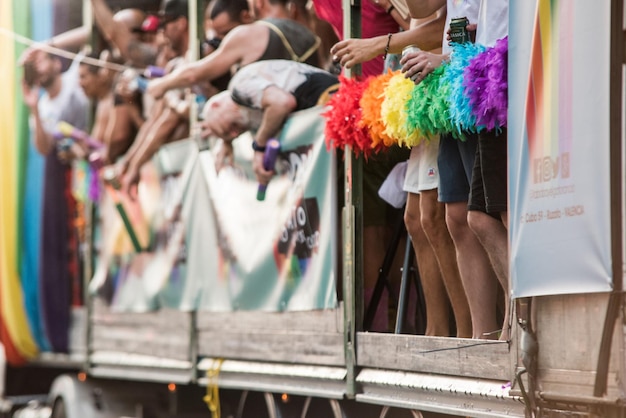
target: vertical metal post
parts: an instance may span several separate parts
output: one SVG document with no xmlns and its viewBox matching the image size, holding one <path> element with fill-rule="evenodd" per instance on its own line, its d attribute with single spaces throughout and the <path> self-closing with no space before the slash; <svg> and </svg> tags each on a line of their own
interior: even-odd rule
<svg viewBox="0 0 626 418">
<path fill-rule="evenodd" d="M 622 199 L 623 195 L 622 175 L 623 171 L 622 150 L 623 95 L 622 90 L 624 38 L 623 16 L 624 10 L 624 0 L 611 0 L 610 69 L 610 106 L 609 110 L 610 126 L 610 178 L 611 248 L 613 287 L 609 299 L 598 358 L 593 396 L 600 397 L 606 394 L 611 347 L 616 322 L 623 304 L 623 215 Z"/>
<path fill-rule="evenodd" d="M 356 286 L 356 277 L 362 277 L 362 184 L 361 180 L 362 172 L 362 166 L 355 162 L 351 147 L 346 147 L 345 151 L 344 180 L 344 206 L 342 214 L 343 238 L 343 287 L 344 309 L 344 350 L 347 372 L 347 382 L 346 393 L 349 398 L 354 398 L 356 394 L 356 338 L 357 326 L 362 316 L 362 287 Z M 361 0 L 342 0 L 344 38 L 353 38 L 361 36 Z M 354 70 L 344 69 L 344 75 L 349 78 L 354 73 L 358 74 L 359 68 Z"/>
</svg>

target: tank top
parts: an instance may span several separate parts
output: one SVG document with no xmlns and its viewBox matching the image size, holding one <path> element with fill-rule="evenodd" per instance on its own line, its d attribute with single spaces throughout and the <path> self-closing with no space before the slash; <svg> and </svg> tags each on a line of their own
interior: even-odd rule
<svg viewBox="0 0 626 418">
<path fill-rule="evenodd" d="M 284 59 L 302 62 L 318 67 L 320 66 L 317 50 L 320 44 L 320 39 L 312 32 L 307 28 L 299 23 L 290 19 L 272 18 L 266 18 L 257 22 L 267 26 L 270 30 L 270 36 L 266 50 L 264 52 L 258 60 L 279 59 Z"/>
</svg>

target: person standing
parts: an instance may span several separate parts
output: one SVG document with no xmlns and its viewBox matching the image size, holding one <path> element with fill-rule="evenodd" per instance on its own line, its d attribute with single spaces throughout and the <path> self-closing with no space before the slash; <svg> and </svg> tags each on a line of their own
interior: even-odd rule
<svg viewBox="0 0 626 418">
<path fill-rule="evenodd" d="M 44 327 L 52 349 L 57 352 L 69 352 L 69 330 L 71 305 L 80 302 L 75 299 L 81 295 L 76 290 L 79 275 L 77 245 L 74 233 L 75 202 L 71 192 L 71 180 L 72 172 L 70 163 L 57 154 L 58 144 L 55 140 L 53 134 L 59 121 L 64 121 L 83 131 L 87 128 L 89 103 L 78 83 L 78 61 L 74 62 L 66 72 L 62 73 L 62 65 L 59 57 L 43 51 L 33 49 L 24 60 L 25 64 L 33 67 L 35 76 L 32 84 L 22 81 L 24 101 L 30 110 L 35 149 L 45 157 L 43 211 L 39 281 L 42 298 L 42 306 Z M 40 98 L 40 88 L 43 92 Z"/>
<path fill-rule="evenodd" d="M 467 133 L 465 141 L 456 140 L 451 134 L 441 135 L 439 146 L 438 165 L 440 178 L 439 191 L 439 201 L 445 203 L 446 221 L 455 246 L 458 267 L 469 304 L 472 320 L 473 339 L 497 339 L 500 328 L 496 320 L 496 306 L 498 287 L 498 281 L 487 253 L 468 223 L 468 205 L 472 175 L 478 143 L 477 135 Z M 447 5 L 447 16 L 443 34 L 442 54 L 437 54 L 421 51 L 408 54 L 401 59 L 402 69 L 406 77 L 410 77 L 419 84 L 426 76 L 449 59 L 451 48 L 448 41 L 448 33 L 452 19 L 458 17 L 467 17 L 469 23 L 475 25 L 478 19 L 481 0 L 467 0 L 461 1 L 447 0 L 408 0 L 407 4 L 413 18 L 427 17 L 442 6 Z"/>
</svg>

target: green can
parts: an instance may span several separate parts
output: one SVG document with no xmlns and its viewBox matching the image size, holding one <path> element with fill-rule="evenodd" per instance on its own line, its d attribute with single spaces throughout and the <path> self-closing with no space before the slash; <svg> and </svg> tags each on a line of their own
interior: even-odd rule
<svg viewBox="0 0 626 418">
<path fill-rule="evenodd" d="M 461 44 L 466 43 L 471 41 L 467 27 L 469 20 L 465 17 L 458 18 L 451 19 L 449 30 L 450 37 L 452 42 Z"/>
</svg>

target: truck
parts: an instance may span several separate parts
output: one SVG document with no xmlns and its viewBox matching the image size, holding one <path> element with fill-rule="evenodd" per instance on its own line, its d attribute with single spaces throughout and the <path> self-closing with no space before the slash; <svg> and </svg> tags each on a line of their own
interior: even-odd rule
<svg viewBox="0 0 626 418">
<path fill-rule="evenodd" d="M 17 239 L 27 203 L 20 203 L 13 172 L 21 155 L 11 146 L 18 134 L 15 124 L 4 118 L 1 183 L 2 201 L 0 260 L 1 335 L 0 377 L 0 412 L 7 416 L 68 418 L 87 417 L 441 417 L 622 417 L 626 415 L 624 296 L 624 208 L 625 0 L 586 2 L 541 0 L 510 3 L 508 60 L 509 240 L 512 316 L 510 341 L 425 336 L 405 333 L 407 295 L 420 289 L 410 243 L 403 249 L 397 240 L 388 250 L 389 257 L 404 256 L 394 333 L 369 332 L 364 326 L 362 230 L 362 159 L 347 147 L 342 155 L 326 147 L 323 106 L 292 113 L 280 133 L 281 153 L 264 202 L 255 200 L 257 186 L 251 174 L 251 134 L 235 139 L 233 163 L 218 169 L 219 145 L 192 128 L 190 138 L 163 146 L 142 173 L 142 192 L 138 203 L 106 190 L 110 200 L 95 211 L 86 203 L 89 222 L 85 263 L 82 270 L 84 304 L 72 307 L 67 353 L 54 353 L 38 347 L 28 315 L 28 288 L 11 262 L 23 241 Z M 360 0 L 343 1 L 347 36 L 358 35 Z M 141 250 L 134 250 L 116 204 L 128 213 Z M 12 43 L 19 38 L 7 36 L 9 25 L 4 17 L 0 41 Z M 390 266 L 380 268 L 379 284 L 385 287 Z M 11 91 L 7 77 L 1 77 L 4 91 Z"/>
</svg>

